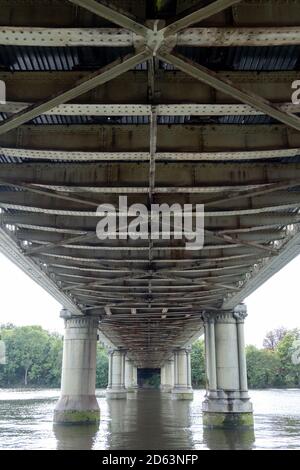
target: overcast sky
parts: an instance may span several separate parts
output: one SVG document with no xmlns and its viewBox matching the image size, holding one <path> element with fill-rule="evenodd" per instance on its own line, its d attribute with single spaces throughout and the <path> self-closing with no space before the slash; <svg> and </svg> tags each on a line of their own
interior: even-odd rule
<svg viewBox="0 0 300 470">
<path fill-rule="evenodd" d="M 267 282 L 246 300 L 248 308 L 245 331 L 247 344 L 254 344 L 260 347 L 266 332 L 280 326 L 288 328 L 300 327 L 299 279 L 300 267 L 300 256 L 299 256 Z M 0 324 L 9 322 L 18 325 L 30 325 L 37 324 L 48 330 L 53 331 L 63 332 L 63 322 L 59 317 L 61 306 L 48 294 L 8 260 L 7 258 L 0 254 L 0 279 L 1 293 Z"/>
</svg>

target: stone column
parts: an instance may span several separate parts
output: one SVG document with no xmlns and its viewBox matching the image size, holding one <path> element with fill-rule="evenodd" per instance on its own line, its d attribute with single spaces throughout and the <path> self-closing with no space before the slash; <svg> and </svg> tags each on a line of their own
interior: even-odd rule
<svg viewBox="0 0 300 470">
<path fill-rule="evenodd" d="M 246 316 L 246 305 L 240 304 L 232 311 L 225 311 L 209 317 L 205 316 L 206 353 L 207 357 L 206 362 L 208 369 L 208 379 L 206 399 L 203 403 L 203 420 L 204 426 L 213 427 L 226 427 L 253 426 L 252 405 L 249 400 L 247 386 L 246 364 L 243 329 L 243 323 Z"/>
<path fill-rule="evenodd" d="M 138 383 L 137 368 L 134 364 L 133 367 L 133 386 L 137 391 L 138 389 Z"/>
<path fill-rule="evenodd" d="M 160 390 L 164 392 L 165 391 L 166 379 L 166 368 L 165 364 L 161 367 L 160 372 Z"/>
<path fill-rule="evenodd" d="M 129 358 L 126 355 L 125 362 L 125 387 L 128 394 L 134 395 L 137 390 L 137 369 Z"/>
<path fill-rule="evenodd" d="M 191 378 L 190 355 L 190 348 L 179 348 L 174 351 L 174 387 L 172 390 L 172 399 L 193 399 L 193 391 L 191 385 Z"/>
<path fill-rule="evenodd" d="M 137 378 L 137 368 L 134 364 L 132 367 L 132 377 L 133 377 L 132 381 L 133 385 L 136 390 L 139 388 Z"/>
<path fill-rule="evenodd" d="M 173 390 L 174 386 L 174 356 L 172 356 L 172 357 L 168 359 L 165 365 L 166 374 L 166 378 L 165 391 L 170 393 Z"/>
<path fill-rule="evenodd" d="M 161 369 L 161 390 L 168 393 L 172 392 L 172 391 L 174 387 L 174 358 L 173 356 L 167 360 Z"/>
<path fill-rule="evenodd" d="M 248 393 L 247 370 L 245 349 L 244 328 L 244 321 L 247 315 L 246 305 L 240 303 L 235 309 L 233 314 L 236 320 L 237 324 L 237 337 L 238 347 L 239 369 L 239 381 L 241 398 L 249 399 Z"/>
<path fill-rule="evenodd" d="M 206 375 L 206 379 L 207 395 L 212 397 L 216 396 L 217 384 L 216 360 L 215 339 L 215 322 L 214 317 L 206 314 L 203 316 L 205 331 L 205 353 Z"/>
<path fill-rule="evenodd" d="M 90 317 L 77 317 L 65 319 L 65 331 L 63 353 L 62 378 L 61 385 L 61 396 L 55 408 L 54 415 L 54 423 L 67 423 L 77 424 L 94 423 L 100 421 L 100 412 L 97 400 L 95 394 L 97 334 L 98 320 Z"/>
<path fill-rule="evenodd" d="M 126 399 L 125 376 L 125 361 L 126 351 L 119 349 L 109 350 L 109 376 L 107 392 L 107 398 L 112 399 Z"/>
</svg>

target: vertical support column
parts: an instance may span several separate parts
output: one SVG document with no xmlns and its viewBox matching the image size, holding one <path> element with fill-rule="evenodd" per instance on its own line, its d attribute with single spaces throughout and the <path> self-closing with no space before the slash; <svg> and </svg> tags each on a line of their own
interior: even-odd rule
<svg viewBox="0 0 300 470">
<path fill-rule="evenodd" d="M 133 394 L 136 392 L 137 388 L 137 369 L 129 358 L 126 355 L 125 362 L 125 386 L 127 393 Z"/>
<path fill-rule="evenodd" d="M 191 378 L 190 355 L 190 348 L 182 348 L 174 350 L 174 387 L 172 391 L 172 399 L 184 399 L 193 400 L 193 391 L 191 385 Z"/>
<path fill-rule="evenodd" d="M 77 424 L 94 423 L 100 421 L 100 412 L 97 400 L 95 394 L 97 334 L 98 320 L 89 317 L 69 318 L 65 320 L 65 331 L 63 353 L 62 378 L 61 385 L 61 396 L 55 408 L 54 415 L 54 423 L 60 423 Z"/>
<path fill-rule="evenodd" d="M 246 307 L 243 303 L 235 308 L 233 312 L 222 312 L 216 315 L 204 318 L 205 323 L 206 361 L 208 369 L 208 384 L 206 398 L 203 404 L 203 422 L 205 426 L 214 427 L 235 427 L 244 426 L 249 427 L 253 426 L 252 405 L 249 400 L 247 386 L 247 380 L 245 350 L 243 327 L 244 318 L 247 316 Z"/>
<path fill-rule="evenodd" d="M 166 379 L 166 368 L 165 364 L 161 367 L 160 372 L 160 390 L 164 392 L 165 391 Z"/>
<path fill-rule="evenodd" d="M 237 335 L 238 347 L 239 369 L 239 374 L 240 390 L 241 398 L 249 399 L 248 392 L 247 370 L 245 349 L 244 328 L 244 321 L 247 315 L 246 305 L 240 304 L 235 308 L 234 312 L 234 316 L 236 320 L 237 324 Z"/>
<path fill-rule="evenodd" d="M 107 398 L 112 399 L 126 399 L 125 378 L 125 359 L 126 351 L 119 349 L 109 350 L 109 357 L 110 355 L 109 364 L 109 377 L 107 391 Z"/>
<path fill-rule="evenodd" d="M 132 372 L 133 379 L 132 384 L 133 382 L 133 386 L 137 391 L 139 387 L 139 385 L 138 387 L 137 374 L 137 368 L 134 364 L 132 368 L 133 374 Z"/>
<path fill-rule="evenodd" d="M 138 390 L 138 381 L 137 372 L 137 368 L 134 364 L 133 366 L 133 385 L 134 389 Z"/>
<path fill-rule="evenodd" d="M 216 360 L 215 337 L 215 321 L 214 317 L 208 314 L 204 314 L 203 317 L 204 322 L 205 338 L 205 354 L 206 376 L 206 387 L 207 391 L 206 396 L 213 397 L 217 397 L 217 383 Z"/>
<path fill-rule="evenodd" d="M 108 350 L 108 384 L 107 389 L 110 389 L 112 384 L 112 350 Z"/>
<path fill-rule="evenodd" d="M 166 384 L 165 391 L 170 393 L 174 387 L 174 357 L 172 354 L 172 357 L 168 359 L 168 360 L 166 363 Z"/>
<path fill-rule="evenodd" d="M 161 390 L 164 392 L 170 393 L 174 387 L 174 356 L 173 356 L 167 360 L 161 369 Z"/>
</svg>

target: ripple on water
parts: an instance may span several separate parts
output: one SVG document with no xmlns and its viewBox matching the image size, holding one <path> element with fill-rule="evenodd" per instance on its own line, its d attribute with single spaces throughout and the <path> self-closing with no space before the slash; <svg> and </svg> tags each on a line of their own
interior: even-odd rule
<svg viewBox="0 0 300 470">
<path fill-rule="evenodd" d="M 300 389 L 251 391 L 251 395 L 255 412 L 255 441 L 253 432 L 216 431 L 203 431 L 201 405 L 204 395 L 203 389 L 195 391 L 193 402 L 172 401 L 168 395 L 162 395 L 158 392 L 148 391 L 139 392 L 137 399 L 122 401 L 106 401 L 104 389 L 96 392 L 101 411 L 101 427 L 87 426 L 53 426 L 52 419 L 54 405 L 59 396 L 59 390 L 7 390 L 0 390 L 0 449 L 145 449 L 149 450 L 198 449 L 300 449 Z"/>
</svg>

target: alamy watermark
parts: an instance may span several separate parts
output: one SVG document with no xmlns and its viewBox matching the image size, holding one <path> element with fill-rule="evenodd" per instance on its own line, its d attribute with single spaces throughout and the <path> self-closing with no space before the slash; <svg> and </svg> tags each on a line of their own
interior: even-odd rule
<svg viewBox="0 0 300 470">
<path fill-rule="evenodd" d="M 6 104 L 6 85 L 4 81 L 0 80 L 0 105 Z"/>
<path fill-rule="evenodd" d="M 118 208 L 112 204 L 100 204 L 97 209 L 97 215 L 102 218 L 97 225 L 96 231 L 98 239 L 103 240 L 125 240 L 129 239 L 134 240 L 169 240 L 173 238 L 175 240 L 186 240 L 185 247 L 188 250 L 198 250 L 203 248 L 204 242 L 204 204 L 184 204 L 182 207 L 178 202 L 171 205 L 165 203 L 161 204 L 151 204 L 150 210 L 145 204 L 136 203 L 129 206 L 127 196 L 120 196 Z"/>
<path fill-rule="evenodd" d="M 291 100 L 294 105 L 299 105 L 300 103 L 300 80 L 295 80 L 292 84 L 291 86 L 293 90 L 296 90 L 292 93 Z"/>
</svg>

